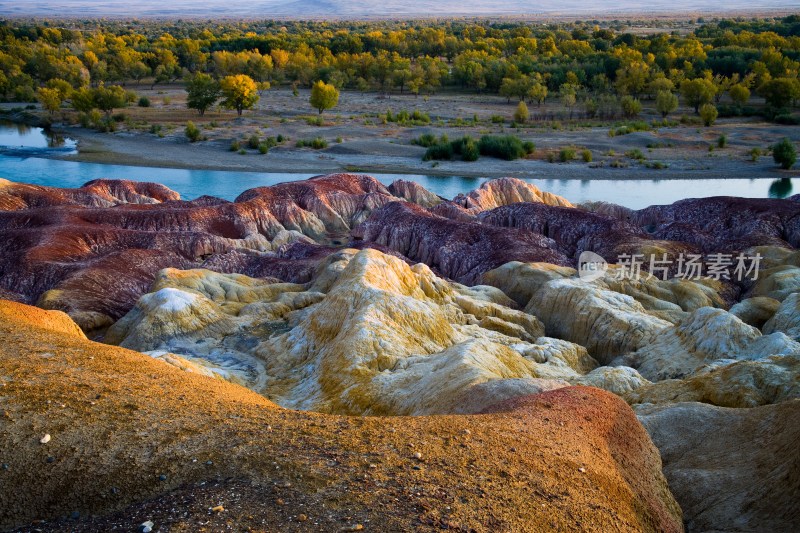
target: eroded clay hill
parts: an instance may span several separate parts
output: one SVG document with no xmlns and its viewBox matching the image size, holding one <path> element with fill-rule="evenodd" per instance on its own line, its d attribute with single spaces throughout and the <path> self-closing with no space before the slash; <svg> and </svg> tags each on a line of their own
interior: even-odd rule
<svg viewBox="0 0 800 533">
<path fill-rule="evenodd" d="M 194 375 L 137 352 L 88 341 L 66 314 L 0 301 L 0 382 L 3 399 L 0 433 L 3 467 L 0 471 L 0 527 L 9 528 L 40 520 L 35 527 L 41 530 L 107 531 L 114 525 L 130 530 L 147 518 L 164 528 L 187 530 L 253 527 L 284 531 L 314 529 L 333 531 L 362 526 L 384 530 L 432 530 L 444 527 L 480 531 L 530 531 L 579 529 L 590 531 L 682 531 L 681 514 L 665 483 L 658 454 L 630 408 L 614 395 L 587 387 L 571 387 L 494 406 L 490 415 L 398 418 L 345 417 L 285 410 L 243 387 L 218 379 Z M 145 502 L 152 498 L 172 502 L 188 495 L 209 500 L 183 505 L 183 514 Z M 207 507 L 224 506 L 224 512 L 210 513 Z M 97 519 L 88 516 L 122 510 Z M 62 515 L 78 518 L 53 522 Z"/>
<path fill-rule="evenodd" d="M 573 267 L 580 251 L 592 250 L 613 261 L 620 253 L 666 254 L 745 251 L 759 244 L 788 249 L 798 244 L 800 203 L 789 200 L 752 200 L 728 198 L 690 200 L 633 212 L 617 206 L 596 205 L 578 209 L 564 199 L 512 178 L 489 181 L 477 190 L 447 202 L 411 182 L 399 181 L 387 188 L 368 175 L 336 174 L 245 191 L 234 203 L 210 197 L 180 202 L 177 193 L 156 184 L 107 180 L 93 181 L 78 189 L 62 189 L 1 182 L 0 191 L 0 296 L 67 312 L 86 331 L 105 328 L 124 315 L 149 288 L 157 272 L 164 268 L 202 268 L 290 282 L 308 282 L 318 262 L 340 246 L 371 247 L 429 265 L 440 276 L 471 285 L 480 283 L 483 274 L 510 261 L 539 262 Z M 751 287 L 731 283 L 723 295 L 730 305 Z"/>
<path fill-rule="evenodd" d="M 26 416 L 10 414 L 9 448 L 24 454 L 24 463 L 59 475 L 34 479 L 31 491 L 56 486 L 48 496 L 9 493 L 9 497 L 39 499 L 42 516 L 88 509 L 113 510 L 183 486 L 161 502 L 175 502 L 199 493 L 215 499 L 231 491 L 242 494 L 243 507 L 257 506 L 266 487 L 275 503 L 290 482 L 299 503 L 328 506 L 314 513 L 269 505 L 254 514 L 292 522 L 291 512 L 317 517 L 323 529 L 341 529 L 348 516 L 401 528 L 452 525 L 480 530 L 671 528 L 676 515 L 658 487 L 649 463 L 623 461 L 595 488 L 579 485 L 568 474 L 588 444 L 602 467 L 631 430 L 632 447 L 643 433 L 619 398 L 634 406 L 665 457 L 664 472 L 690 530 L 797 530 L 798 513 L 783 508 L 800 497 L 800 465 L 790 451 L 800 406 L 800 201 L 723 198 L 694 199 L 635 211 L 608 204 L 577 206 L 516 179 L 495 180 L 450 202 L 406 180 L 385 187 L 368 176 L 339 174 L 246 191 L 234 202 L 204 197 L 187 203 L 159 185 L 101 181 L 71 191 L 0 182 L 0 297 L 67 312 L 50 314 L 5 302 L 3 397 L 26 407 Z M 705 261 L 718 254 L 761 256 L 758 275 L 681 279 L 671 267 L 666 279 L 644 273 L 629 280 L 616 259 L 624 253 L 670 258 L 699 253 Z M 90 478 L 78 473 L 81 486 L 62 485 L 65 472 L 95 472 L 90 456 L 76 455 L 85 439 L 97 447 L 98 463 L 131 484 L 131 492 L 96 493 Z M 598 253 L 613 264 L 592 282 L 580 279 L 574 266 L 583 251 Z M 73 452 L 42 456 L 35 432 L 65 432 Z M 531 506 L 572 505 L 573 497 L 587 509 L 523 517 Z M 611 480 L 626 478 L 636 464 L 642 476 L 624 498 Z M 91 524 L 98 532 L 126 521 L 125 510 Z M 756 491 L 746 481 L 765 475 L 770 488 Z M 294 475 L 268 474 L 270 457 Z M 573 422 L 551 426 L 558 407 Z M 8 520 L 29 521 L 19 505 Z M 714 438 L 704 439 L 705 426 L 720 429 Z M 189 520 L 209 520 L 206 506 Z M 742 452 L 760 430 L 760 444 Z M 81 330 L 107 344 L 88 343 Z M 203 470 L 206 460 L 226 470 Z M 433 462 L 419 445 L 436 450 Z M 75 489 L 82 500 L 63 499 Z M 476 505 L 467 493 L 484 495 Z M 397 510 L 384 508 L 397 497 Z"/>
</svg>

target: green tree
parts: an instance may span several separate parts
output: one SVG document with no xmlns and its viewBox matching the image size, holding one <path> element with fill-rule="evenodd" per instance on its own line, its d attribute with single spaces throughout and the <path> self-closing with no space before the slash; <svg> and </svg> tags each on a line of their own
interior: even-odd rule
<svg viewBox="0 0 800 533">
<path fill-rule="evenodd" d="M 784 138 L 773 146 L 773 160 L 784 169 L 789 169 L 796 163 L 796 151 L 794 145 L 788 138 Z"/>
<path fill-rule="evenodd" d="M 633 118 L 639 115 L 642 109 L 642 106 L 639 100 L 629 95 L 625 95 L 620 99 L 620 103 L 623 113 L 626 118 Z"/>
<path fill-rule="evenodd" d="M 56 78 L 48 80 L 45 84 L 45 87 L 49 89 L 54 89 L 58 91 L 61 97 L 62 101 L 67 100 L 70 98 L 74 90 L 71 84 L 65 80 Z"/>
<path fill-rule="evenodd" d="M 36 95 L 37 99 L 45 110 L 52 116 L 60 109 L 63 100 L 60 92 L 56 89 L 41 87 L 37 89 Z"/>
<path fill-rule="evenodd" d="M 670 91 L 662 90 L 657 93 L 656 100 L 656 110 L 665 118 L 670 113 L 676 110 L 678 106 L 678 97 Z"/>
<path fill-rule="evenodd" d="M 783 108 L 791 105 L 794 100 L 800 98 L 800 81 L 793 78 L 774 78 L 761 85 L 758 89 L 758 94 L 763 97 L 769 105 L 778 108 Z"/>
<path fill-rule="evenodd" d="M 716 94 L 716 88 L 710 80 L 703 78 L 697 78 L 692 80 L 684 80 L 680 86 L 681 92 L 685 99 L 687 104 L 693 107 L 696 113 L 699 113 L 700 106 L 711 102 Z"/>
<path fill-rule="evenodd" d="M 749 101 L 751 93 L 748 87 L 742 84 L 737 84 L 730 87 L 729 94 L 733 102 L 738 106 L 743 106 Z"/>
<path fill-rule="evenodd" d="M 623 95 L 631 94 L 637 97 L 645 87 L 647 83 L 649 68 L 647 64 L 641 61 L 635 61 L 623 68 L 617 70 L 616 75 L 616 87 L 618 92 Z"/>
<path fill-rule="evenodd" d="M 187 107 L 198 111 L 199 115 L 203 116 L 206 111 L 216 103 L 220 96 L 221 92 L 220 83 L 209 75 L 203 73 L 199 73 L 187 79 L 185 89 L 187 92 Z"/>
<path fill-rule="evenodd" d="M 545 100 L 547 96 L 548 92 L 547 87 L 540 83 L 534 83 L 527 92 L 526 96 L 532 101 L 537 102 L 537 107 L 541 105 Z"/>
<path fill-rule="evenodd" d="M 577 90 L 575 86 L 570 84 L 563 84 L 560 88 L 559 92 L 561 99 L 562 105 L 569 110 L 569 118 L 572 118 L 573 109 L 577 102 L 576 94 Z"/>
<path fill-rule="evenodd" d="M 221 93 L 224 98 L 223 105 L 227 108 L 236 110 L 238 115 L 241 116 L 244 109 L 250 109 L 258 102 L 259 98 L 257 86 L 254 80 L 246 75 L 241 74 L 237 75 L 227 76 L 220 81 Z"/>
<path fill-rule="evenodd" d="M 83 113 L 87 113 L 98 106 L 96 106 L 93 89 L 86 88 L 82 88 L 73 92 L 71 96 L 71 102 L 72 106 L 75 110 Z"/>
<path fill-rule="evenodd" d="M 530 117 L 529 111 L 527 106 L 524 101 L 520 101 L 518 105 L 514 114 L 514 118 L 515 122 L 519 123 L 523 123 L 527 122 Z"/>
<path fill-rule="evenodd" d="M 122 86 L 114 85 L 106 87 L 102 84 L 93 90 L 93 96 L 96 108 L 105 112 L 108 118 L 115 109 L 125 107 L 128 102 L 128 94 Z"/>
<path fill-rule="evenodd" d="M 712 126 L 715 122 L 717 118 L 718 114 L 717 108 L 711 103 L 707 103 L 702 105 L 699 110 L 700 116 L 705 126 L 708 127 Z"/>
<path fill-rule="evenodd" d="M 324 83 L 321 79 L 313 85 L 311 92 L 310 99 L 311 106 L 318 110 L 319 114 L 322 114 L 324 110 L 331 109 L 337 105 L 339 97 L 339 91 L 332 85 Z"/>
<path fill-rule="evenodd" d="M 661 75 L 662 76 L 654 78 L 648 85 L 648 90 L 651 95 L 657 97 L 658 93 L 663 91 L 672 92 L 675 87 L 673 81 Z"/>
</svg>

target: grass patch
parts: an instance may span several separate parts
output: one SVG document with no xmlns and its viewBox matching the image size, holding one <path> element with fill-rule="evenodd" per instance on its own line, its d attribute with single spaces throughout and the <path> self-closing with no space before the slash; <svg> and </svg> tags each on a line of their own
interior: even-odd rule
<svg viewBox="0 0 800 533">
<path fill-rule="evenodd" d="M 296 147 L 301 148 L 308 147 L 316 150 L 323 149 L 328 147 L 328 143 L 323 137 L 317 137 L 313 139 L 298 140 L 296 143 Z"/>
</svg>

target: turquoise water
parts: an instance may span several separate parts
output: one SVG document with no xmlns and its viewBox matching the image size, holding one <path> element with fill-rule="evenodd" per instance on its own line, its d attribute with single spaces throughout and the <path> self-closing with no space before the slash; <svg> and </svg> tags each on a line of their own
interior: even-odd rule
<svg viewBox="0 0 800 533">
<path fill-rule="evenodd" d="M 58 187 L 78 187 L 90 180 L 102 178 L 124 179 L 159 182 L 179 192 L 184 199 L 192 199 L 205 194 L 231 200 L 247 189 L 309 178 L 315 174 L 275 173 L 174 169 L 75 162 L 42 158 L 42 151 L 74 151 L 75 143 L 68 139 L 52 139 L 39 129 L 0 123 L 0 177 L 13 181 Z M 654 204 L 665 204 L 686 198 L 724 195 L 759 198 L 788 196 L 793 193 L 791 180 L 749 179 L 705 180 L 566 180 L 526 179 L 531 183 L 542 189 L 565 197 L 574 203 L 589 201 L 607 201 L 638 209 Z M 479 187 L 487 178 L 448 176 L 383 174 L 370 174 L 386 185 L 397 179 L 413 180 L 435 193 L 448 199 Z"/>
</svg>

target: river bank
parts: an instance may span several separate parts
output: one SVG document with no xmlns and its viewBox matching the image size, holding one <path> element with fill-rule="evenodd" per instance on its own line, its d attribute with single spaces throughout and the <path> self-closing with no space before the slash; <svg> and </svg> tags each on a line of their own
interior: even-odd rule
<svg viewBox="0 0 800 533">
<path fill-rule="evenodd" d="M 332 144 L 324 150 L 300 149 L 291 144 L 273 148 L 265 156 L 252 149 L 245 154 L 229 151 L 230 141 L 218 139 L 191 143 L 175 134 L 163 138 L 140 132 L 101 133 L 78 127 L 57 127 L 59 132 L 78 141 L 78 154 L 50 153 L 44 157 L 82 162 L 186 169 L 255 172 L 322 173 L 345 171 L 475 177 L 534 177 L 546 179 L 610 180 L 631 179 L 708 179 L 759 178 L 772 179 L 797 176 L 797 171 L 780 171 L 767 156 L 755 162 L 745 160 L 742 152 L 738 154 L 729 149 L 697 155 L 687 151 L 680 157 L 680 149 L 661 154 L 665 169 L 648 168 L 627 156 L 621 159 L 623 167 L 614 167 L 614 161 L 621 161 L 606 145 L 612 144 L 601 136 L 606 132 L 595 131 L 559 133 L 559 140 L 583 141 L 582 145 L 592 143 L 599 146 L 594 151 L 605 150 L 594 162 L 551 163 L 537 159 L 507 161 L 486 157 L 474 162 L 451 161 L 431 162 L 422 161 L 423 148 L 379 138 L 358 138 Z M 622 154 L 631 150 L 647 151 L 647 144 L 653 144 L 651 131 L 629 135 L 613 143 Z M 737 130 L 725 136 L 748 137 L 737 124 Z M 682 133 L 665 131 L 660 134 L 666 138 L 677 137 Z M 685 143 L 700 142 L 689 138 Z"/>
</svg>

